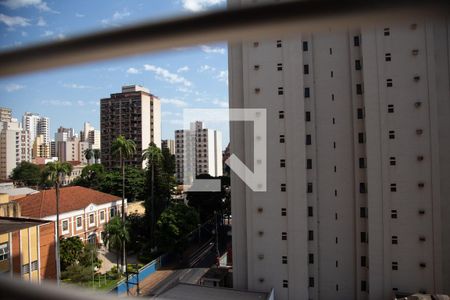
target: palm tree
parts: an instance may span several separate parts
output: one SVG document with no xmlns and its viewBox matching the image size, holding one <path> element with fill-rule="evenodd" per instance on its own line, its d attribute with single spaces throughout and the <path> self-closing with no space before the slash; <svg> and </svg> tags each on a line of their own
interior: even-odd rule
<svg viewBox="0 0 450 300">
<path fill-rule="evenodd" d="M 87 161 L 88 165 L 90 165 L 90 160 L 92 159 L 93 155 L 93 150 L 89 148 L 88 148 L 84 150 L 83 153 Z"/>
<path fill-rule="evenodd" d="M 66 162 L 61 163 L 57 161 L 55 162 L 51 162 L 47 163 L 43 171 L 43 174 L 47 180 L 49 180 L 55 188 L 56 194 L 56 224 L 57 224 L 56 228 L 57 232 L 56 247 L 56 255 L 57 279 L 58 285 L 60 278 L 60 261 L 59 240 L 60 236 L 59 223 L 59 213 L 60 191 L 61 182 L 63 176 L 71 173 L 72 169 L 72 165 Z"/>
<path fill-rule="evenodd" d="M 122 224 L 124 227 L 126 222 L 125 207 L 125 159 L 131 157 L 136 151 L 136 145 L 134 141 L 129 139 L 127 140 L 124 136 L 120 135 L 112 142 L 112 153 L 114 156 L 119 158 L 122 171 L 122 205 L 121 209 L 122 217 Z M 125 239 L 122 246 L 122 263 L 124 264 L 123 269 L 124 273 L 126 270 L 126 256 Z"/>
<path fill-rule="evenodd" d="M 122 248 L 125 242 L 129 241 L 129 235 L 121 219 L 116 216 L 109 221 L 105 226 L 105 234 L 103 238 L 104 244 L 109 246 L 109 248 L 114 248 L 117 252 L 117 270 L 120 271 L 119 264 L 119 260 Z"/>
<path fill-rule="evenodd" d="M 154 192 L 155 186 L 154 188 L 155 176 L 155 166 L 158 166 L 163 158 L 161 151 L 154 143 L 150 143 L 148 148 L 143 151 L 142 158 L 147 161 L 147 168 L 151 168 L 151 197 L 150 201 L 151 205 L 151 213 L 150 211 L 151 219 L 151 226 L 150 230 L 151 238 L 151 245 L 153 245 L 153 236 L 155 220 L 154 221 L 155 215 L 155 207 L 154 203 L 155 201 L 154 196 Z"/>
<path fill-rule="evenodd" d="M 97 164 L 101 154 L 100 149 L 94 149 L 93 152 L 95 164 Z"/>
</svg>

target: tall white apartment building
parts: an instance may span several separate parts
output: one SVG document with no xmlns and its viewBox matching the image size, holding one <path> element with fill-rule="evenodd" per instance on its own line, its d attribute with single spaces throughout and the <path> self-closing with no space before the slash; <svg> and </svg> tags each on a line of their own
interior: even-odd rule
<svg viewBox="0 0 450 300">
<path fill-rule="evenodd" d="M 48 117 L 43 117 L 38 114 L 34 113 L 26 112 L 22 118 L 22 124 L 23 128 L 29 132 L 30 139 L 33 144 L 37 136 L 42 134 L 44 137 L 44 143 L 50 143 L 50 137 L 49 133 L 50 127 L 50 122 Z"/>
<path fill-rule="evenodd" d="M 101 144 L 100 137 L 100 130 L 96 130 L 89 122 L 85 122 L 83 128 L 83 129 L 80 133 L 80 140 L 83 142 L 89 142 L 89 145 L 90 143 L 92 149 L 100 149 Z"/>
<path fill-rule="evenodd" d="M 175 130 L 175 148 L 176 170 L 176 177 L 178 182 L 182 182 L 186 185 L 190 185 L 197 175 L 208 174 L 214 177 L 223 176 L 222 155 L 222 135 L 220 131 L 204 128 L 202 122 L 197 121 L 190 124 L 190 129 Z"/>
<path fill-rule="evenodd" d="M 27 131 L 22 129 L 17 119 L 10 119 L 10 121 L 6 121 L 0 122 L 0 179 L 7 179 L 11 175 L 11 171 L 17 166 L 17 164 L 23 161 L 31 161 L 31 148 L 29 136 Z"/>
<path fill-rule="evenodd" d="M 262 291 L 275 289 L 275 299 L 389 299 L 394 294 L 421 292 L 450 294 L 450 151 L 449 20 L 416 20 L 406 24 L 390 24 L 337 32 L 331 28 L 327 32 L 310 34 L 303 33 L 293 37 L 281 37 L 277 40 L 255 40 L 229 44 L 230 108 L 267 108 L 267 192 L 252 192 L 233 172 L 231 178 L 233 229 L 233 287 Z M 252 132 L 241 123 L 231 122 L 231 151 L 250 167 L 253 160 Z M 228 0 L 230 6 L 252 1 Z"/>
</svg>

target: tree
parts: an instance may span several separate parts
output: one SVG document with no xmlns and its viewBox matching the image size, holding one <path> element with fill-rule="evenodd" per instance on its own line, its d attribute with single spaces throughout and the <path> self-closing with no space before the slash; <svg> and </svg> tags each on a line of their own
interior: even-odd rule
<svg viewBox="0 0 450 300">
<path fill-rule="evenodd" d="M 76 178 L 72 181 L 71 185 L 76 186 L 82 186 L 99 190 L 104 178 L 106 174 L 105 170 L 103 165 L 99 164 L 93 164 L 83 168 L 83 169 L 80 176 Z M 120 194 L 117 195 L 120 196 Z"/>
<path fill-rule="evenodd" d="M 96 163 L 97 165 L 100 158 L 101 154 L 100 149 L 93 149 L 93 153 L 95 165 Z"/>
<path fill-rule="evenodd" d="M 173 176 L 174 175 L 176 170 L 176 166 L 175 155 L 171 154 L 168 148 L 164 148 L 162 149 L 163 163 L 163 168 L 166 173 Z"/>
<path fill-rule="evenodd" d="M 129 239 L 129 235 L 127 229 L 123 223 L 122 219 L 116 216 L 111 219 L 105 226 L 105 234 L 103 240 L 104 244 L 108 246 L 109 248 L 117 251 L 117 267 L 120 271 L 119 265 L 119 261 L 120 255 L 123 250 L 123 247 Z M 122 262 L 125 264 L 125 261 Z"/>
<path fill-rule="evenodd" d="M 147 234 L 147 230 L 146 221 L 145 217 L 135 213 L 127 215 L 127 222 L 126 224 L 129 235 L 130 245 L 129 249 L 133 250 L 136 253 L 140 252 L 147 240 L 146 238 Z"/>
<path fill-rule="evenodd" d="M 24 161 L 23 161 L 17 165 L 12 171 L 10 178 L 21 185 L 28 186 L 36 186 L 39 184 L 41 175 L 40 172 L 40 168 L 36 165 L 32 163 Z"/>
<path fill-rule="evenodd" d="M 112 153 L 114 156 L 119 158 L 122 171 L 122 205 L 121 209 L 122 217 L 122 224 L 125 230 L 126 217 L 125 212 L 125 159 L 131 157 L 136 151 L 136 145 L 134 141 L 129 139 L 127 140 L 124 136 L 120 135 L 112 142 Z M 123 254 L 123 271 L 126 272 L 126 251 L 125 240 L 123 240 L 122 250 Z"/>
<path fill-rule="evenodd" d="M 192 208 L 180 203 L 174 203 L 163 212 L 157 221 L 156 236 L 160 250 L 170 252 L 181 252 L 186 246 L 188 235 L 197 228 L 199 221 L 198 213 Z"/>
<path fill-rule="evenodd" d="M 47 178 L 55 187 L 56 197 L 56 224 L 59 226 L 56 226 L 57 232 L 56 248 L 57 276 L 58 283 L 60 279 L 60 272 L 59 239 L 60 235 L 59 222 L 59 212 L 60 192 L 60 188 L 62 176 L 68 174 L 72 171 L 72 167 L 69 163 L 63 162 L 65 163 L 58 162 L 51 162 L 47 163 L 43 171 L 43 176 Z"/>
<path fill-rule="evenodd" d="M 98 257 L 98 250 L 96 245 L 94 244 L 85 244 L 82 252 L 78 260 L 79 264 L 86 267 L 99 268 L 101 267 L 102 263 L 102 262 Z"/>
<path fill-rule="evenodd" d="M 88 148 L 83 151 L 83 155 L 84 155 L 87 161 L 88 165 L 90 165 L 90 160 L 92 159 L 93 155 L 93 150 L 89 148 Z"/>
<path fill-rule="evenodd" d="M 79 237 L 75 236 L 74 237 L 64 238 L 60 238 L 60 254 L 61 266 L 61 270 L 64 271 L 71 265 L 75 264 L 80 258 L 84 248 L 83 243 Z"/>
</svg>

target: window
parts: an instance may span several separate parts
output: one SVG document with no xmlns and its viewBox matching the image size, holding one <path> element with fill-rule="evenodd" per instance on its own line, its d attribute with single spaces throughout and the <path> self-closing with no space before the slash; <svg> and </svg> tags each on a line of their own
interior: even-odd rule
<svg viewBox="0 0 450 300">
<path fill-rule="evenodd" d="M 388 113 L 394 113 L 394 105 L 393 104 L 389 104 L 388 107 Z"/>
<path fill-rule="evenodd" d="M 356 91 L 357 95 L 362 95 L 363 91 L 362 88 L 362 84 L 356 84 Z"/>
<path fill-rule="evenodd" d="M 367 218 L 367 208 L 365 207 L 360 207 L 360 218 Z"/>
<path fill-rule="evenodd" d="M 284 135 L 280 135 L 279 138 L 279 142 L 281 143 L 285 143 L 285 136 Z"/>
<path fill-rule="evenodd" d="M 362 232 L 360 233 L 361 243 L 367 243 L 368 239 L 367 238 L 367 232 Z"/>
<path fill-rule="evenodd" d="M 277 63 L 277 69 L 278 71 L 282 71 L 283 69 L 283 64 L 281 63 Z"/>
<path fill-rule="evenodd" d="M 9 246 L 7 241 L 6 243 L 4 243 L 0 244 L 0 262 L 8 259 L 9 257 Z"/>
<path fill-rule="evenodd" d="M 384 36 L 389 36 L 390 34 L 390 29 L 388 28 L 384 28 Z"/>
<path fill-rule="evenodd" d="M 361 291 L 367 291 L 367 282 L 364 280 L 362 280 L 361 283 Z"/>
<path fill-rule="evenodd" d="M 95 225 L 95 219 L 94 214 L 90 214 L 89 217 L 89 225 L 90 227 Z"/>
<path fill-rule="evenodd" d="M 390 183 L 390 191 L 392 192 L 396 192 L 397 191 L 397 187 L 396 183 L 392 183 L 391 185 Z"/>
<path fill-rule="evenodd" d="M 398 214 L 397 210 L 391 210 L 391 218 L 393 219 L 397 219 L 398 215 Z"/>
<path fill-rule="evenodd" d="M 336 149 L 336 142 L 333 142 L 333 148 Z"/>
<path fill-rule="evenodd" d="M 105 220 L 105 211 L 101 210 L 103 211 L 100 211 L 100 221 L 103 223 Z"/>
<path fill-rule="evenodd" d="M 335 118 L 333 116 L 332 120 L 332 124 L 335 124 Z"/>
<path fill-rule="evenodd" d="M 309 98 L 310 96 L 310 88 L 309 87 L 305 87 L 304 90 L 304 96 L 305 98 Z"/>
<path fill-rule="evenodd" d="M 395 139 L 395 131 L 391 130 L 390 132 L 389 130 L 389 139 Z"/>
<path fill-rule="evenodd" d="M 396 157 L 390 157 L 390 164 L 391 166 L 395 166 L 396 164 Z"/>
<path fill-rule="evenodd" d="M 259 46 L 259 42 L 253 42 L 253 45 L 255 48 Z"/>
<path fill-rule="evenodd" d="M 281 48 L 282 46 L 282 41 L 281 40 L 277 40 L 276 45 L 277 48 Z"/>
<path fill-rule="evenodd" d="M 392 270 L 398 270 L 398 262 L 394 262 L 396 261 L 392 262 Z"/>
<path fill-rule="evenodd" d="M 83 217 L 79 216 L 77 217 L 76 218 L 76 229 L 78 229 L 82 228 L 82 218 Z"/>
<path fill-rule="evenodd" d="M 367 267 L 367 257 L 365 256 L 361 256 L 361 267 Z"/>
<path fill-rule="evenodd" d="M 308 260 L 309 264 L 314 264 L 314 254 L 310 253 L 308 255 Z"/>
<path fill-rule="evenodd" d="M 391 60 L 391 53 L 386 53 L 385 56 L 385 60 L 386 62 L 390 62 Z"/>
<path fill-rule="evenodd" d="M 260 88 L 255 88 L 254 91 L 256 94 L 260 93 Z"/>
<path fill-rule="evenodd" d="M 307 159 L 306 164 L 306 168 L 308 169 L 312 169 L 312 159 Z"/>
<path fill-rule="evenodd" d="M 331 94 L 331 98 L 333 102 L 335 99 L 335 98 L 334 94 Z"/>
<path fill-rule="evenodd" d="M 311 120 L 311 112 L 310 111 L 306 111 L 305 114 L 305 120 L 306 122 L 310 122 Z"/>
<path fill-rule="evenodd" d="M 398 244 L 398 236 L 392 236 L 391 243 L 394 244 Z"/>
<path fill-rule="evenodd" d="M 362 169 L 366 168 L 366 163 L 365 158 L 359 158 L 359 168 Z"/>
<path fill-rule="evenodd" d="M 286 232 L 282 232 L 282 240 L 287 240 L 287 233 Z"/>
<path fill-rule="evenodd" d="M 309 277 L 309 287 L 314 287 L 314 277 Z"/>
<path fill-rule="evenodd" d="M 312 139 L 310 134 L 307 134 L 306 137 L 306 145 L 311 145 L 312 143 Z"/>
<path fill-rule="evenodd" d="M 312 206 L 308 206 L 308 217 L 313 217 L 313 207 Z"/>
<path fill-rule="evenodd" d="M 282 264 L 287 264 L 288 261 L 287 256 L 282 256 Z"/>
<path fill-rule="evenodd" d="M 259 70 L 260 66 L 258 65 L 254 65 L 254 70 Z"/>
<path fill-rule="evenodd" d="M 335 198 L 337 195 L 337 189 L 335 189 L 334 192 Z"/>
<path fill-rule="evenodd" d="M 309 241 L 313 241 L 314 239 L 314 232 L 311 230 L 309 230 L 308 233 L 308 239 Z"/>
<path fill-rule="evenodd" d="M 307 41 L 303 41 L 302 45 L 303 47 L 303 51 L 308 51 L 308 42 Z"/>
<path fill-rule="evenodd" d="M 357 111 L 357 119 L 364 119 L 364 110 L 362 108 L 358 108 Z"/>
<path fill-rule="evenodd" d="M 388 87 L 392 87 L 393 85 L 393 80 L 391 79 L 387 79 L 386 82 L 386 86 Z"/>
<path fill-rule="evenodd" d="M 26 265 L 22 265 L 22 270 L 23 274 L 27 274 L 30 273 L 30 265 L 28 264 L 24 264 Z"/>
<path fill-rule="evenodd" d="M 359 60 L 355 60 L 355 70 L 361 70 L 361 61 Z"/>
<path fill-rule="evenodd" d="M 284 119 L 284 111 L 279 111 L 279 119 Z"/>
<path fill-rule="evenodd" d="M 281 184 L 280 188 L 281 192 L 286 192 L 286 184 Z"/>
<path fill-rule="evenodd" d="M 283 95 L 284 93 L 283 87 L 278 87 L 278 95 Z"/>
<path fill-rule="evenodd" d="M 333 53 L 332 48 L 329 48 L 329 54 L 332 55 Z"/>
<path fill-rule="evenodd" d="M 304 66 L 304 74 L 309 74 L 309 66 L 310 65 L 306 64 Z"/>
<path fill-rule="evenodd" d="M 283 280 L 283 288 L 288 288 L 288 280 Z"/>
<path fill-rule="evenodd" d="M 353 40 L 354 42 L 354 46 L 356 47 L 360 46 L 360 37 L 358 36 L 354 36 Z"/>
<path fill-rule="evenodd" d="M 38 261 L 36 260 L 32 262 L 31 263 L 31 270 L 32 272 L 38 270 Z"/>
<path fill-rule="evenodd" d="M 111 207 L 110 212 L 110 216 L 111 218 L 115 216 L 116 214 L 116 207 Z"/>
<path fill-rule="evenodd" d="M 284 168 L 285 166 L 286 168 L 286 163 L 285 159 L 280 159 L 280 167 Z"/>
<path fill-rule="evenodd" d="M 309 182 L 308 184 L 307 182 L 307 193 L 313 193 L 313 183 Z"/>
<path fill-rule="evenodd" d="M 285 208 L 281 208 L 281 216 L 286 216 L 287 214 L 287 209 Z"/>
<path fill-rule="evenodd" d="M 363 193 L 367 193 L 366 184 L 364 182 L 360 182 L 359 188 L 359 192 L 363 194 Z"/>
<path fill-rule="evenodd" d="M 62 231 L 63 235 L 64 233 L 68 233 L 69 231 L 69 224 L 68 220 L 63 220 L 62 223 Z"/>
</svg>

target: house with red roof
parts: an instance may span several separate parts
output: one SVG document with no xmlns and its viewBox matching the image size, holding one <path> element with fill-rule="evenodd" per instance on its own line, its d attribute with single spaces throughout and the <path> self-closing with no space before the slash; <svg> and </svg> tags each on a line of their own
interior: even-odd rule
<svg viewBox="0 0 450 300">
<path fill-rule="evenodd" d="M 78 236 L 81 240 L 91 243 L 102 243 L 102 235 L 104 230 L 104 226 L 112 217 L 121 213 L 122 201 L 120 197 L 79 186 L 69 186 L 60 189 L 60 201 L 59 205 L 60 219 L 60 237 L 67 237 Z M 22 216 L 46 220 L 56 221 L 56 194 L 54 189 L 49 189 L 15 200 L 20 206 Z M 125 198 L 125 213 L 127 203 Z"/>
</svg>

